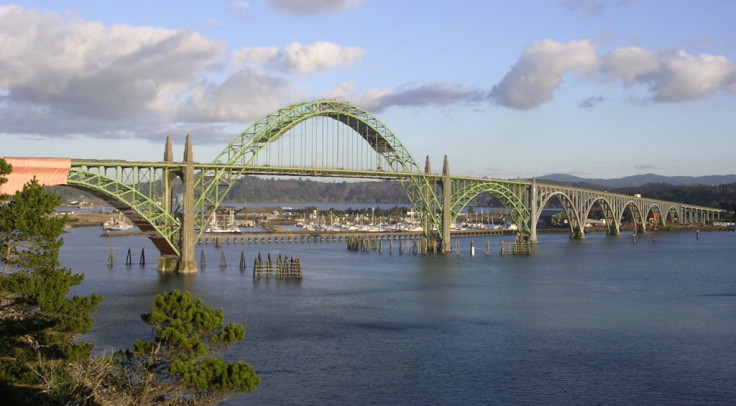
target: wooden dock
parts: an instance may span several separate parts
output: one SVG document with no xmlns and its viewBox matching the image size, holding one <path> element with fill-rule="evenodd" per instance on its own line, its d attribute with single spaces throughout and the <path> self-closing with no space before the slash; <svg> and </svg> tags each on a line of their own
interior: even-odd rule
<svg viewBox="0 0 736 406">
<path fill-rule="evenodd" d="M 199 240 L 199 244 L 212 244 L 218 246 L 225 244 L 246 244 L 269 243 L 305 243 L 328 242 L 346 242 L 351 239 L 362 238 L 380 241 L 401 240 L 419 240 L 423 239 L 423 233 L 414 231 L 392 232 L 308 232 L 295 231 L 291 232 L 251 232 L 236 234 L 223 234 L 215 233 L 203 234 Z M 452 237 L 489 236 L 514 235 L 516 231 L 510 230 L 464 230 L 452 232 Z"/>
</svg>

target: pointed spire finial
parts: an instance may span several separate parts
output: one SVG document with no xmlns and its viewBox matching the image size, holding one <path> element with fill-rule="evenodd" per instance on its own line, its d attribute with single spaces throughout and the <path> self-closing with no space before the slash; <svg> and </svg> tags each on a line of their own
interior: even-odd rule
<svg viewBox="0 0 736 406">
<path fill-rule="evenodd" d="M 188 133 L 186 136 L 185 148 L 184 153 L 184 161 L 187 162 L 193 161 L 193 154 L 191 141 L 191 137 Z"/>
</svg>

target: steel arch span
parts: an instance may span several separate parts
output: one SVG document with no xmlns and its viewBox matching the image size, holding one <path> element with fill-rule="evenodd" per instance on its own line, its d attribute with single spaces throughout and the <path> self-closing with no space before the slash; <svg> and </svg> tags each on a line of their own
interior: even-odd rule
<svg viewBox="0 0 736 406">
<path fill-rule="evenodd" d="M 122 213 L 136 225 L 153 243 L 163 256 L 178 257 L 181 253 L 180 235 L 181 223 L 174 212 L 162 202 L 167 200 L 161 187 L 161 174 L 167 170 L 162 168 L 123 167 L 116 165 L 111 167 L 98 163 L 74 163 L 71 168 L 67 180 L 67 184 L 76 188 L 86 190 L 105 201 Z M 140 176 L 142 169 L 145 173 L 142 180 Z"/>
<path fill-rule="evenodd" d="M 513 221 L 517 226 L 519 235 L 525 238 L 531 235 L 531 213 L 526 202 L 528 198 L 528 187 L 526 183 L 522 182 L 489 180 L 487 181 L 454 181 L 451 195 L 452 219 L 454 223 L 457 217 L 470 202 L 482 193 L 488 193 L 499 199 L 504 207 L 509 211 Z"/>
<path fill-rule="evenodd" d="M 375 168 L 395 175 L 404 174 L 400 181 L 413 207 L 422 209 L 422 224 L 437 224 L 437 215 L 429 208 L 439 206 L 432 182 L 423 176 L 405 176 L 422 174 L 421 169 L 397 137 L 381 122 L 367 111 L 343 101 L 333 100 L 320 100 L 320 101 L 296 104 L 277 110 L 256 122 L 232 141 L 215 160 L 215 164 L 223 164 L 223 169 L 216 168 L 201 170 L 195 186 L 198 191 L 197 208 L 210 208 L 199 212 L 195 221 L 201 231 L 215 208 L 219 207 L 236 181 L 243 174 L 224 168 L 233 166 L 246 167 L 253 165 L 259 155 L 267 150 L 268 146 L 278 140 L 298 124 L 317 117 L 329 118 L 348 127 L 381 156 L 388 168 Z"/>
<path fill-rule="evenodd" d="M 542 211 L 553 197 L 558 197 L 569 224 L 571 238 L 579 239 L 585 236 L 584 229 L 592 208 L 597 204 L 601 206 L 608 228 L 608 233 L 617 236 L 620 232 L 620 226 L 623 220 L 624 213 L 629 210 L 634 220 L 641 228 L 645 227 L 645 215 L 649 212 L 652 204 L 657 204 L 647 200 L 630 196 L 550 184 L 539 184 L 534 181 L 529 185 L 532 189 L 532 197 L 531 207 L 533 223 L 531 228 L 533 235 L 532 240 L 536 240 L 536 226 L 541 216 Z"/>
<path fill-rule="evenodd" d="M 571 238 L 580 238 L 584 222 L 583 214 L 577 207 L 573 197 L 561 190 L 543 188 L 541 192 L 538 196 L 539 200 L 535 203 L 538 208 L 533 218 L 534 224 L 533 228 L 535 229 L 541 217 L 543 210 L 552 198 L 556 197 L 561 205 L 569 226 Z"/>
</svg>

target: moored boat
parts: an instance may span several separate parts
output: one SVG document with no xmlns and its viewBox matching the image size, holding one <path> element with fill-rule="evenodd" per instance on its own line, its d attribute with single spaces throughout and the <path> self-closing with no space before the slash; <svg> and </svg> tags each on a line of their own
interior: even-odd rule
<svg viewBox="0 0 736 406">
<path fill-rule="evenodd" d="M 126 231 L 132 228 L 134 226 L 126 221 L 122 214 L 119 214 L 117 218 L 113 217 L 105 221 L 102 226 L 107 231 Z"/>
</svg>

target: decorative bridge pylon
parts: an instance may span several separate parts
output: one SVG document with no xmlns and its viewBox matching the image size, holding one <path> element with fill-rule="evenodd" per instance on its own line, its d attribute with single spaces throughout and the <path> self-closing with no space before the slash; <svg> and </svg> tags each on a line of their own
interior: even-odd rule
<svg viewBox="0 0 736 406">
<path fill-rule="evenodd" d="M 161 253 L 158 269 L 162 271 L 197 272 L 194 248 L 212 215 L 227 198 L 232 186 L 244 175 L 380 179 L 397 181 L 401 184 L 414 211 L 418 213 L 425 239 L 440 243 L 442 253 L 452 252 L 450 228 L 460 213 L 482 192 L 497 197 L 518 228 L 517 241 L 527 244 L 537 242 L 536 228 L 542 212 L 553 197 L 557 199 L 569 224 L 571 238 L 584 238 L 584 227 L 592 208 L 597 205 L 602 209 L 610 234 L 617 235 L 626 212 L 643 232 L 650 217 L 660 222 L 700 223 L 718 218 L 722 210 L 577 188 L 526 181 L 451 176 L 447 156 L 444 157 L 442 173 L 433 174 L 428 156 L 422 171 L 397 137 L 383 123 L 366 111 L 343 101 L 324 100 L 288 106 L 268 115 L 255 123 L 232 141 L 212 163 L 195 163 L 191 138 L 187 135 L 182 162 L 174 161 L 171 140 L 167 137 L 163 160 L 158 162 L 34 158 L 30 159 L 6 158 L 16 169 L 0 193 L 14 193 L 10 189 L 36 176 L 42 184 L 66 184 L 89 191 L 123 213 L 151 240 Z"/>
</svg>

